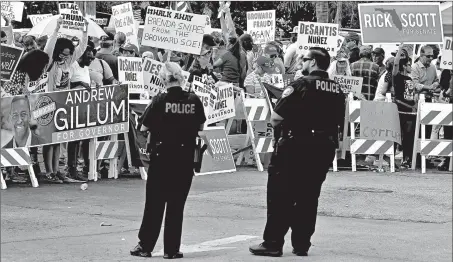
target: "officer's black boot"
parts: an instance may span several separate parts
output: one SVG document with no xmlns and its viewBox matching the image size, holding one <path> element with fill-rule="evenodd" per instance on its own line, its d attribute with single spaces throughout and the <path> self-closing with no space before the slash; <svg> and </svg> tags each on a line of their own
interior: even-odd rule
<svg viewBox="0 0 453 262">
<path fill-rule="evenodd" d="M 183 258 L 183 253 L 178 251 L 178 252 L 171 254 L 169 254 L 165 253 L 163 257 L 165 259 L 174 259 Z"/>
<path fill-rule="evenodd" d="M 292 253 L 298 256 L 308 256 L 308 252 L 304 250 L 294 249 L 293 249 Z"/>
<path fill-rule="evenodd" d="M 272 243 L 267 243 L 266 241 L 262 243 L 257 245 L 255 245 L 250 247 L 249 250 L 252 254 L 262 256 L 266 256 L 279 257 L 283 255 L 282 248 L 282 247 Z"/>
<path fill-rule="evenodd" d="M 147 257 L 151 257 L 152 255 L 151 251 L 147 251 L 143 249 L 143 248 L 139 243 L 135 248 L 130 251 L 130 253 L 132 256 Z"/>
</svg>

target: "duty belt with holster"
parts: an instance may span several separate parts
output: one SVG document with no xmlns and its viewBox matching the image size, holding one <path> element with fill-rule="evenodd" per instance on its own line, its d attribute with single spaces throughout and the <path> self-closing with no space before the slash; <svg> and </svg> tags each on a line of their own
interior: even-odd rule
<svg viewBox="0 0 453 262">
<path fill-rule="evenodd" d="M 295 131 L 290 129 L 285 129 L 284 127 L 281 131 L 280 137 L 284 139 L 296 140 L 296 141 L 300 139 L 300 140 L 310 138 L 326 138 L 335 143 L 336 147 L 338 147 L 338 134 L 332 134 L 335 132 L 330 131 L 320 130 L 308 129 Z"/>
</svg>

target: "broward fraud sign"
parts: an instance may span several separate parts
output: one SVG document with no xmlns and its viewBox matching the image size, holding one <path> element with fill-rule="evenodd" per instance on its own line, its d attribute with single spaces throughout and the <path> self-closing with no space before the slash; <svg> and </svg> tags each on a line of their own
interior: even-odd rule
<svg viewBox="0 0 453 262">
<path fill-rule="evenodd" d="M 164 48 L 169 50 L 200 55 L 203 37 L 205 33 L 206 27 L 207 16 L 181 12 L 172 10 L 148 6 L 146 13 L 146 16 L 141 45 L 159 48 Z"/>
<path fill-rule="evenodd" d="M 362 34 L 362 40 L 363 44 L 384 44 L 399 43 L 403 42 L 407 44 L 419 44 L 424 43 L 439 44 L 443 44 L 443 28 L 440 7 L 440 3 L 433 2 L 429 3 L 416 2 L 412 3 L 404 2 L 406 3 L 379 3 L 359 4 L 358 7 L 360 19 L 360 26 Z"/>
<path fill-rule="evenodd" d="M 128 103 L 128 90 L 127 85 L 111 85 L 89 90 L 81 89 L 34 94 L 28 96 L 18 96 L 1 98 L 1 114 L 8 117 L 2 119 L 1 137 L 2 147 L 7 148 L 16 147 L 39 146 L 50 144 L 74 141 L 128 132 L 129 128 Z"/>
</svg>

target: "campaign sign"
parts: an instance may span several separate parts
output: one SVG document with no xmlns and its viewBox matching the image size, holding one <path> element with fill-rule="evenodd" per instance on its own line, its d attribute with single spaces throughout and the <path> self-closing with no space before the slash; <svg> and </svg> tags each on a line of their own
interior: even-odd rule
<svg viewBox="0 0 453 262">
<path fill-rule="evenodd" d="M 159 73 L 161 69 L 164 64 L 158 61 L 149 58 L 145 58 L 142 65 L 143 71 L 143 86 L 144 90 L 148 93 L 149 97 L 153 97 L 162 92 L 166 92 L 165 86 L 164 85 L 161 81 L 159 77 Z"/>
<path fill-rule="evenodd" d="M 80 35 L 80 31 L 86 31 L 85 23 L 84 18 L 77 4 L 73 3 L 59 3 L 59 10 L 63 20 L 59 33 L 67 35 Z"/>
<path fill-rule="evenodd" d="M 208 127 L 203 130 L 200 135 L 204 144 L 208 144 L 208 149 L 204 152 L 203 157 L 200 173 L 194 173 L 197 175 L 203 175 L 217 173 L 235 172 L 236 168 L 227 136 L 225 130 L 223 126 L 219 127 Z"/>
<path fill-rule="evenodd" d="M 298 47 L 297 54 L 306 54 L 311 47 L 323 47 L 328 51 L 331 56 L 335 56 L 339 48 L 338 49 L 339 24 L 323 23 L 307 22 L 303 21 L 299 21 L 299 29 L 297 41 Z"/>
<path fill-rule="evenodd" d="M 441 61 L 440 66 L 442 69 L 446 69 L 453 70 L 452 61 L 453 52 L 452 37 L 445 37 L 445 40 L 443 45 Z"/>
<path fill-rule="evenodd" d="M 267 11 L 257 11 L 247 12 L 247 33 L 251 35 L 254 41 L 254 44 L 266 44 L 267 42 L 275 40 L 275 10 L 269 10 Z"/>
<path fill-rule="evenodd" d="M 93 19 L 92 19 L 96 24 L 102 27 L 107 26 L 108 24 L 108 18 L 95 18 Z"/>
<path fill-rule="evenodd" d="M 3 116 L 1 126 L 1 141 L 4 148 L 39 146 L 50 144 L 68 142 L 129 132 L 128 93 L 127 85 L 110 85 L 91 89 L 80 89 L 43 93 L 1 98 L 1 112 Z"/>
<path fill-rule="evenodd" d="M 427 3 L 416 2 L 412 3 L 405 3 L 379 3 L 359 4 L 358 6 L 360 21 L 360 26 L 362 33 L 362 40 L 363 44 L 376 44 L 399 43 L 403 42 L 407 44 L 429 43 L 434 44 L 443 44 L 443 30 L 441 13 L 440 8 L 440 3 L 437 2 Z"/>
<path fill-rule="evenodd" d="M 356 97 L 361 97 L 362 86 L 363 82 L 363 78 L 362 77 L 358 77 L 339 75 L 333 75 L 333 80 L 339 85 L 341 89 L 344 94 L 347 94 L 352 92 Z"/>
<path fill-rule="evenodd" d="M 143 81 L 142 58 L 132 57 L 118 57 L 118 75 L 119 79 L 118 80 L 122 83 L 128 83 L 129 93 L 136 93 L 140 94 L 146 92 L 144 88 Z"/>
<path fill-rule="evenodd" d="M 135 24 L 132 8 L 130 1 L 128 3 L 112 6 L 112 17 L 116 32 L 123 32 L 126 36 L 126 43 L 129 43 L 139 47 L 137 36 L 137 30 Z"/>
<path fill-rule="evenodd" d="M 44 19 L 54 16 L 51 14 L 40 14 L 36 15 L 27 15 L 27 16 L 30 20 L 33 26 L 35 26 L 41 22 L 42 20 L 46 20 Z"/>
<path fill-rule="evenodd" d="M 6 81 L 10 81 L 24 52 L 23 48 L 18 48 L 18 47 L 1 44 L 1 80 Z"/>
<path fill-rule="evenodd" d="M 146 16 L 144 29 L 141 44 L 147 46 L 159 48 L 164 48 L 169 50 L 199 55 L 201 51 L 203 36 L 206 30 L 206 24 L 207 16 L 203 15 L 198 15 L 190 13 L 180 12 L 172 10 L 148 6 Z"/>
</svg>

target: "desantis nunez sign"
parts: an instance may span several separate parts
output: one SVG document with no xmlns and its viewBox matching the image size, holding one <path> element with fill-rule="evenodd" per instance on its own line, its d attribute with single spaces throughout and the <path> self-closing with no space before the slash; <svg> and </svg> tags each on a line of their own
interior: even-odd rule
<svg viewBox="0 0 453 262">
<path fill-rule="evenodd" d="M 362 40 L 363 44 L 382 44 L 399 43 L 403 42 L 407 44 L 427 43 L 438 44 L 443 44 L 443 30 L 441 13 L 440 8 L 440 3 L 433 2 L 429 3 L 416 2 L 412 3 L 404 2 L 406 3 L 379 3 L 359 4 L 358 7 L 360 19 L 360 25 L 362 33 Z"/>
<path fill-rule="evenodd" d="M 89 90 L 83 89 L 33 94 L 29 96 L 18 96 L 1 98 L 1 111 L 3 115 L 1 129 L 1 140 L 3 148 L 39 146 L 49 144 L 67 142 L 128 132 L 129 128 L 128 109 L 128 88 L 126 84 L 122 85 L 103 86 Z"/>
</svg>

